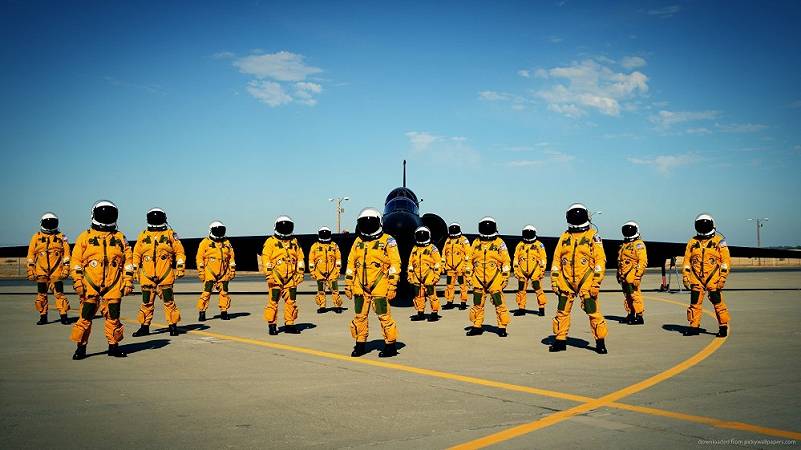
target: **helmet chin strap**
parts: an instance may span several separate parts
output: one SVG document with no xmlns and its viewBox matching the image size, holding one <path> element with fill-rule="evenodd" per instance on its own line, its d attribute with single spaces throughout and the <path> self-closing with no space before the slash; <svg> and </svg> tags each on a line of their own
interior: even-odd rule
<svg viewBox="0 0 801 450">
<path fill-rule="evenodd" d="M 380 236 L 382 234 L 383 230 L 381 226 L 379 226 L 379 228 L 375 232 L 371 234 L 367 234 L 362 232 L 359 232 L 359 234 L 363 239 L 368 240 L 373 240 Z"/>
</svg>

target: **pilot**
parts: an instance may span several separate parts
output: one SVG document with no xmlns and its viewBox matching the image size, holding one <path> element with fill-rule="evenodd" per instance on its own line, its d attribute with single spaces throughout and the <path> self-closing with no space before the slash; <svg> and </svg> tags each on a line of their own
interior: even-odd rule
<svg viewBox="0 0 801 450">
<path fill-rule="evenodd" d="M 351 335 L 357 340 L 351 356 L 358 357 L 366 353 L 366 341 L 368 337 L 368 314 L 372 306 L 379 319 L 385 343 L 378 357 L 391 357 L 397 354 L 396 342 L 398 335 L 397 326 L 391 315 L 389 302 L 396 296 L 401 266 L 401 261 L 396 241 L 393 237 L 383 232 L 381 214 L 375 208 L 365 208 L 360 213 L 357 220 L 357 235 L 349 254 L 346 268 L 345 289 L 346 296 L 353 299 L 355 316 L 350 325 Z"/>
<path fill-rule="evenodd" d="M 133 250 L 133 259 L 134 271 L 139 270 L 139 281 L 142 291 L 142 301 L 137 317 L 141 327 L 131 335 L 135 337 L 148 335 L 150 331 L 150 325 L 153 319 L 155 297 L 161 297 L 170 336 L 178 336 L 177 324 L 180 320 L 180 312 L 174 300 L 173 285 L 176 279 L 183 277 L 185 273 L 185 252 L 177 234 L 168 226 L 166 213 L 161 208 L 152 208 L 146 214 L 147 229 L 140 233 Z"/>
<path fill-rule="evenodd" d="M 622 226 L 623 243 L 620 247 L 618 254 L 617 280 L 621 285 L 624 295 L 624 307 L 627 313 L 625 323 L 632 325 L 644 325 L 643 311 L 644 307 L 640 286 L 642 277 L 648 267 L 646 248 L 640 237 L 639 227 L 636 222 L 630 221 Z"/>
<path fill-rule="evenodd" d="M 67 314 L 70 307 L 69 302 L 63 291 L 63 280 L 69 275 L 70 248 L 67 236 L 59 231 L 59 219 L 53 212 L 46 212 L 40 219 L 40 231 L 33 235 L 28 248 L 27 259 L 27 278 L 37 283 L 37 293 L 34 305 L 40 316 L 37 325 L 43 325 L 48 323 L 48 293 L 52 288 L 56 301 L 56 307 L 60 315 L 61 324 L 69 324 Z"/>
<path fill-rule="evenodd" d="M 436 290 L 436 285 L 441 275 L 441 262 L 442 258 L 436 246 L 431 243 L 431 232 L 426 226 L 420 226 L 415 231 L 415 245 L 410 253 L 407 269 L 407 278 L 415 290 L 414 304 L 417 314 L 411 318 L 412 322 L 425 320 L 426 299 L 430 304 L 432 312 L 428 319 L 429 323 L 439 320 L 438 312 L 440 308 L 440 304 Z"/>
<path fill-rule="evenodd" d="M 331 240 L 331 231 L 328 227 L 323 227 L 318 230 L 318 240 L 312 246 L 309 253 L 309 270 L 312 277 L 317 283 L 317 293 L 315 299 L 318 308 L 317 313 L 322 313 L 326 311 L 326 285 L 330 286 L 334 307 L 334 311 L 339 315 L 342 311 L 342 302 L 338 288 L 338 280 L 342 264 L 339 246 Z"/>
<path fill-rule="evenodd" d="M 503 240 L 499 237 L 495 219 L 491 217 L 483 217 L 478 224 L 479 237 L 473 242 L 470 252 L 470 260 L 471 264 L 468 268 L 467 274 L 470 279 L 473 290 L 473 305 L 469 311 L 469 319 L 473 324 L 467 332 L 467 336 L 479 335 L 483 333 L 484 312 L 486 296 L 489 295 L 495 307 L 497 322 L 499 328 L 498 335 L 503 338 L 507 336 L 507 327 L 510 320 L 508 310 L 504 302 L 503 290 L 508 283 L 511 267 L 511 262 L 507 247 Z"/>
<path fill-rule="evenodd" d="M 522 316 L 526 314 L 527 295 L 526 290 L 530 282 L 536 294 L 539 307 L 538 314 L 544 316 L 547 299 L 543 291 L 541 280 L 543 279 L 547 263 L 547 258 L 544 246 L 537 238 L 537 229 L 531 225 L 526 225 L 522 230 L 522 241 L 518 243 L 515 249 L 513 262 L 514 274 L 518 281 L 518 288 L 516 299 L 519 309 L 515 311 L 514 316 Z"/>
<path fill-rule="evenodd" d="M 275 219 L 274 230 L 274 235 L 267 238 L 263 246 L 261 261 L 268 288 L 268 299 L 264 312 L 264 317 L 268 324 L 268 333 L 273 336 L 278 334 L 276 321 L 279 301 L 282 297 L 284 301 L 284 332 L 291 334 L 299 334 L 300 332 L 294 325 L 298 315 L 298 310 L 296 304 L 297 286 L 303 281 L 305 266 L 304 254 L 296 238 L 293 237 L 294 223 L 289 216 L 280 216 Z"/>
<path fill-rule="evenodd" d="M 570 206 L 565 214 L 569 229 L 561 235 L 554 252 L 551 273 L 551 285 L 558 298 L 558 308 L 553 323 L 554 340 L 548 350 L 552 352 L 565 351 L 570 322 L 570 315 L 574 299 L 577 295 L 581 300 L 581 307 L 589 317 L 590 327 L 596 342 L 596 353 L 606 354 L 605 338 L 607 334 L 607 325 L 600 311 L 599 298 L 600 287 L 605 273 L 606 258 L 601 238 L 591 226 L 589 212 L 585 206 L 577 203 Z"/>
<path fill-rule="evenodd" d="M 219 299 L 220 319 L 229 320 L 228 311 L 231 304 L 231 299 L 229 293 L 229 282 L 236 277 L 236 267 L 234 250 L 230 242 L 226 237 L 226 227 L 221 221 L 213 221 L 209 226 L 209 235 L 200 242 L 196 257 L 198 276 L 203 285 L 203 290 L 196 306 L 199 312 L 198 321 L 205 321 L 210 298 L 214 290 L 219 291 Z"/>
<path fill-rule="evenodd" d="M 464 310 L 467 308 L 468 293 L 468 283 L 465 274 L 470 264 L 469 257 L 470 247 L 470 243 L 466 237 L 462 235 L 460 224 L 456 223 L 451 223 L 448 228 L 449 236 L 444 245 L 442 255 L 442 265 L 446 275 L 446 282 L 445 297 L 447 302 L 442 309 L 451 309 L 454 307 L 455 287 L 457 281 L 460 287 L 460 301 L 459 309 Z"/>
<path fill-rule="evenodd" d="M 107 306 L 105 317 L 105 335 L 109 344 L 108 355 L 115 357 L 124 357 L 128 355 L 118 347 L 118 343 L 123 339 L 124 327 L 120 319 L 121 298 L 133 292 L 133 269 L 131 249 L 125 236 L 117 228 L 118 209 L 114 203 L 103 200 L 95 203 L 92 209 L 90 228 L 79 235 L 74 246 L 71 260 L 73 284 L 76 293 L 83 299 L 79 319 L 73 326 L 70 339 L 78 344 L 72 359 L 79 360 L 86 357 L 86 346 L 91 333 L 92 321 L 101 303 Z"/>
<path fill-rule="evenodd" d="M 718 337 L 726 337 L 728 333 L 728 325 L 730 318 L 727 307 L 723 300 L 722 291 L 731 269 L 730 253 L 724 236 L 717 233 L 713 217 L 707 214 L 699 214 L 695 220 L 696 236 L 690 239 L 687 245 L 683 261 L 683 283 L 691 292 L 691 302 L 686 314 L 691 327 L 683 333 L 687 336 L 699 335 L 704 293 L 708 293 L 710 301 L 713 305 L 719 325 Z"/>
</svg>

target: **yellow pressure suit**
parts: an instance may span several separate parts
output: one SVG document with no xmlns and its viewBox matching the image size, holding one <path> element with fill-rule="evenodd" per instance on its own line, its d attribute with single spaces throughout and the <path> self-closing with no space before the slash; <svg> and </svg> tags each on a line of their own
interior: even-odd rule
<svg viewBox="0 0 801 450">
<path fill-rule="evenodd" d="M 62 317 L 66 315 L 70 307 L 69 302 L 63 291 L 63 280 L 69 275 L 70 253 L 70 248 L 67 237 L 62 232 L 48 233 L 39 231 L 33 235 L 30 242 L 27 255 L 27 275 L 28 279 L 37 283 L 37 293 L 34 305 L 40 316 L 46 316 L 48 312 L 48 292 L 52 287 L 55 297 L 57 310 Z"/>
<path fill-rule="evenodd" d="M 551 283 L 553 291 L 558 295 L 558 304 L 556 316 L 553 320 L 553 330 L 556 340 L 566 341 L 570 325 L 570 314 L 575 296 L 580 297 L 582 308 L 589 317 L 591 330 L 596 340 L 605 339 L 607 332 L 607 325 L 601 312 L 598 297 L 605 270 L 606 259 L 601 239 L 593 228 L 583 231 L 567 231 L 561 235 L 554 253 L 551 272 Z"/>
<path fill-rule="evenodd" d="M 709 238 L 695 237 L 688 242 L 683 262 L 683 280 L 686 287 L 691 290 L 691 303 L 687 311 L 687 318 L 691 327 L 696 328 L 700 326 L 704 293 L 708 293 L 710 301 L 713 305 L 718 322 L 720 326 L 727 326 L 730 319 L 729 313 L 721 292 L 730 272 L 731 263 L 729 250 L 726 240 L 721 234 L 716 233 Z"/>
<path fill-rule="evenodd" d="M 449 237 L 444 244 L 442 254 L 442 268 L 446 275 L 446 283 L 445 296 L 448 306 L 452 304 L 455 296 L 456 282 L 460 287 L 460 299 L 462 304 L 465 305 L 468 299 L 468 281 L 465 276 L 470 266 L 469 256 L 471 247 L 468 239 L 461 235 L 457 237 Z"/>
<path fill-rule="evenodd" d="M 436 291 L 436 287 L 441 275 L 441 262 L 442 258 L 438 250 L 434 245 L 430 243 L 424 246 L 415 245 L 412 250 L 409 259 L 407 270 L 407 278 L 409 282 L 413 287 L 415 292 L 414 303 L 415 309 L 420 313 L 425 312 L 426 300 L 430 303 L 432 312 L 437 313 L 440 309 L 440 303 Z"/>
<path fill-rule="evenodd" d="M 646 248 L 644 242 L 639 238 L 629 242 L 624 242 L 621 246 L 618 253 L 618 259 L 617 280 L 621 285 L 624 295 L 624 307 L 626 312 L 630 315 L 641 316 L 644 311 L 644 306 L 640 286 L 642 277 L 644 274 L 648 265 Z"/>
<path fill-rule="evenodd" d="M 303 251 L 295 238 L 283 240 L 271 235 L 264 243 L 262 253 L 262 266 L 268 286 L 269 294 L 268 301 L 264 311 L 264 319 L 271 325 L 276 323 L 279 299 L 284 298 L 284 317 L 285 325 L 294 325 L 298 315 L 296 303 L 296 288 L 302 282 L 305 267 Z"/>
<path fill-rule="evenodd" d="M 169 325 L 176 325 L 180 320 L 180 312 L 174 301 L 173 285 L 176 279 L 185 276 L 185 252 L 183 246 L 174 231 L 170 229 L 164 230 L 146 230 L 140 233 L 133 250 L 133 260 L 134 270 L 139 270 L 139 280 L 142 290 L 143 300 L 136 318 L 141 325 L 149 326 L 153 320 L 155 299 L 158 295 L 163 301 L 165 319 Z"/>
<path fill-rule="evenodd" d="M 120 320 L 120 305 L 122 297 L 130 294 L 133 289 L 133 269 L 131 249 L 122 231 L 104 231 L 89 229 L 77 237 L 73 250 L 71 259 L 72 269 L 72 276 L 76 292 L 83 300 L 79 319 L 72 328 L 71 340 L 81 345 L 86 345 L 91 334 L 92 320 L 99 306 L 104 305 L 105 335 L 109 344 L 116 344 L 123 339 L 124 327 Z"/>
<path fill-rule="evenodd" d="M 516 245 L 513 262 L 514 274 L 518 281 L 518 290 L 516 295 L 516 299 L 519 309 L 525 310 L 527 301 L 526 289 L 529 283 L 532 285 L 538 302 L 539 308 L 544 308 L 547 303 L 547 299 L 543 291 L 541 282 L 544 276 L 547 263 L 547 258 L 544 246 L 538 239 L 532 242 L 522 241 Z"/>
<path fill-rule="evenodd" d="M 334 241 L 328 242 L 315 242 L 312 246 L 309 253 L 309 269 L 311 276 L 317 283 L 317 293 L 315 301 L 319 308 L 324 308 L 326 305 L 326 284 L 329 284 L 332 294 L 332 300 L 335 307 L 340 308 L 342 304 L 338 286 L 338 280 L 342 264 L 340 250 L 338 246 Z"/>
<path fill-rule="evenodd" d="M 365 343 L 368 337 L 368 314 L 372 306 L 380 322 L 385 343 L 392 344 L 396 342 L 398 335 L 397 326 L 391 315 L 389 301 L 395 297 L 400 274 L 401 260 L 395 239 L 383 232 L 379 237 L 367 241 L 360 236 L 355 239 L 348 258 L 346 269 L 346 293 L 349 298 L 353 297 L 355 317 L 350 325 L 351 334 L 357 343 Z"/>
<path fill-rule="evenodd" d="M 474 329 L 482 327 L 484 319 L 484 312 L 486 296 L 489 295 L 495 308 L 498 327 L 502 329 L 506 328 L 510 321 L 508 310 L 504 302 L 503 289 L 508 283 L 511 269 L 511 262 L 507 247 L 499 236 L 488 240 L 478 238 L 473 242 L 469 255 L 468 275 L 470 278 L 473 291 L 473 305 L 469 310 L 469 318 Z"/>
<path fill-rule="evenodd" d="M 219 291 L 219 307 L 221 312 L 227 312 L 231 304 L 231 299 L 229 293 L 229 282 L 236 276 L 236 267 L 234 250 L 228 239 L 217 240 L 206 237 L 200 242 L 196 257 L 196 262 L 199 278 L 203 284 L 203 290 L 198 301 L 197 309 L 204 313 L 208 308 L 213 289 Z"/>
</svg>

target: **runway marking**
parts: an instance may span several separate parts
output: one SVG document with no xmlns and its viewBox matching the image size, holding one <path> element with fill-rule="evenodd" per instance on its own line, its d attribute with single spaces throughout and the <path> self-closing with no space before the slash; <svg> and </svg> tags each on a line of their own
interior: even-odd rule
<svg viewBox="0 0 801 450">
<path fill-rule="evenodd" d="M 451 447 L 451 449 L 477 449 L 500 443 L 564 421 L 581 414 L 603 407 L 614 406 L 622 409 L 705 424 L 717 427 L 751 432 L 795 439 L 801 438 L 801 433 L 794 432 L 722 420 L 660 410 L 655 408 L 640 407 L 617 403 L 617 401 L 644 390 L 673 377 L 700 363 L 720 348 L 727 339 L 716 338 L 700 351 L 686 360 L 664 371 L 646 379 L 603 396 L 568 409 L 557 412 L 532 422 L 516 426 L 484 437 Z M 685 306 L 687 304 L 672 300 L 648 296 L 642 296 L 648 299 Z M 711 317 L 716 318 L 708 309 L 703 312 Z"/>
<path fill-rule="evenodd" d="M 596 398 L 550 390 L 490 380 L 383 361 L 360 358 L 302 347 L 200 330 L 189 330 L 185 332 L 224 340 L 291 352 L 305 354 L 330 359 L 390 369 L 426 376 L 511 391 L 583 403 L 572 409 L 591 403 L 605 401 L 601 406 L 706 425 L 718 428 L 737 430 L 790 439 L 801 440 L 801 433 L 738 422 L 676 412 L 655 408 L 632 405 L 616 401 L 637 391 L 610 400 L 606 399 L 619 391 L 600 398 Z M 686 303 L 655 297 L 643 296 L 652 300 L 684 306 Z M 726 339 L 716 339 L 694 357 L 696 357 L 717 342 L 719 347 Z M 661 375 L 657 375 L 623 390 L 631 388 Z M 152 322 L 155 326 L 166 327 L 166 324 Z M 665 380 L 661 380 L 638 390 L 644 389 Z M 704 313 L 713 317 L 715 316 L 709 311 L 705 309 Z M 688 362 L 686 361 L 668 370 L 671 370 Z"/>
</svg>

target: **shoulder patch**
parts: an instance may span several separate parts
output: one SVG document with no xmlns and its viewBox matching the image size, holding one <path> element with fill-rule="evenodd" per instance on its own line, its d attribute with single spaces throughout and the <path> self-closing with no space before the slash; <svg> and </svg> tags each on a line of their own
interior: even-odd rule
<svg viewBox="0 0 801 450">
<path fill-rule="evenodd" d="M 392 237 L 390 235 L 387 240 L 387 246 L 390 247 L 396 247 L 397 245 L 397 244 L 396 240 Z"/>
<path fill-rule="evenodd" d="M 602 241 L 602 240 L 599 234 L 595 234 L 593 237 L 593 241 L 597 243 L 601 243 Z"/>
<path fill-rule="evenodd" d="M 502 242 L 499 247 L 499 250 L 504 251 L 508 251 L 506 244 Z"/>
<path fill-rule="evenodd" d="M 177 232 L 173 231 L 172 233 L 173 239 L 179 239 L 179 236 Z"/>
<path fill-rule="evenodd" d="M 640 242 L 636 244 L 636 246 L 638 249 L 642 249 L 644 248 L 644 244 L 641 242 Z"/>
<path fill-rule="evenodd" d="M 719 244 L 719 247 L 724 248 L 728 247 L 727 240 L 726 242 L 725 238 L 721 240 Z"/>
</svg>

